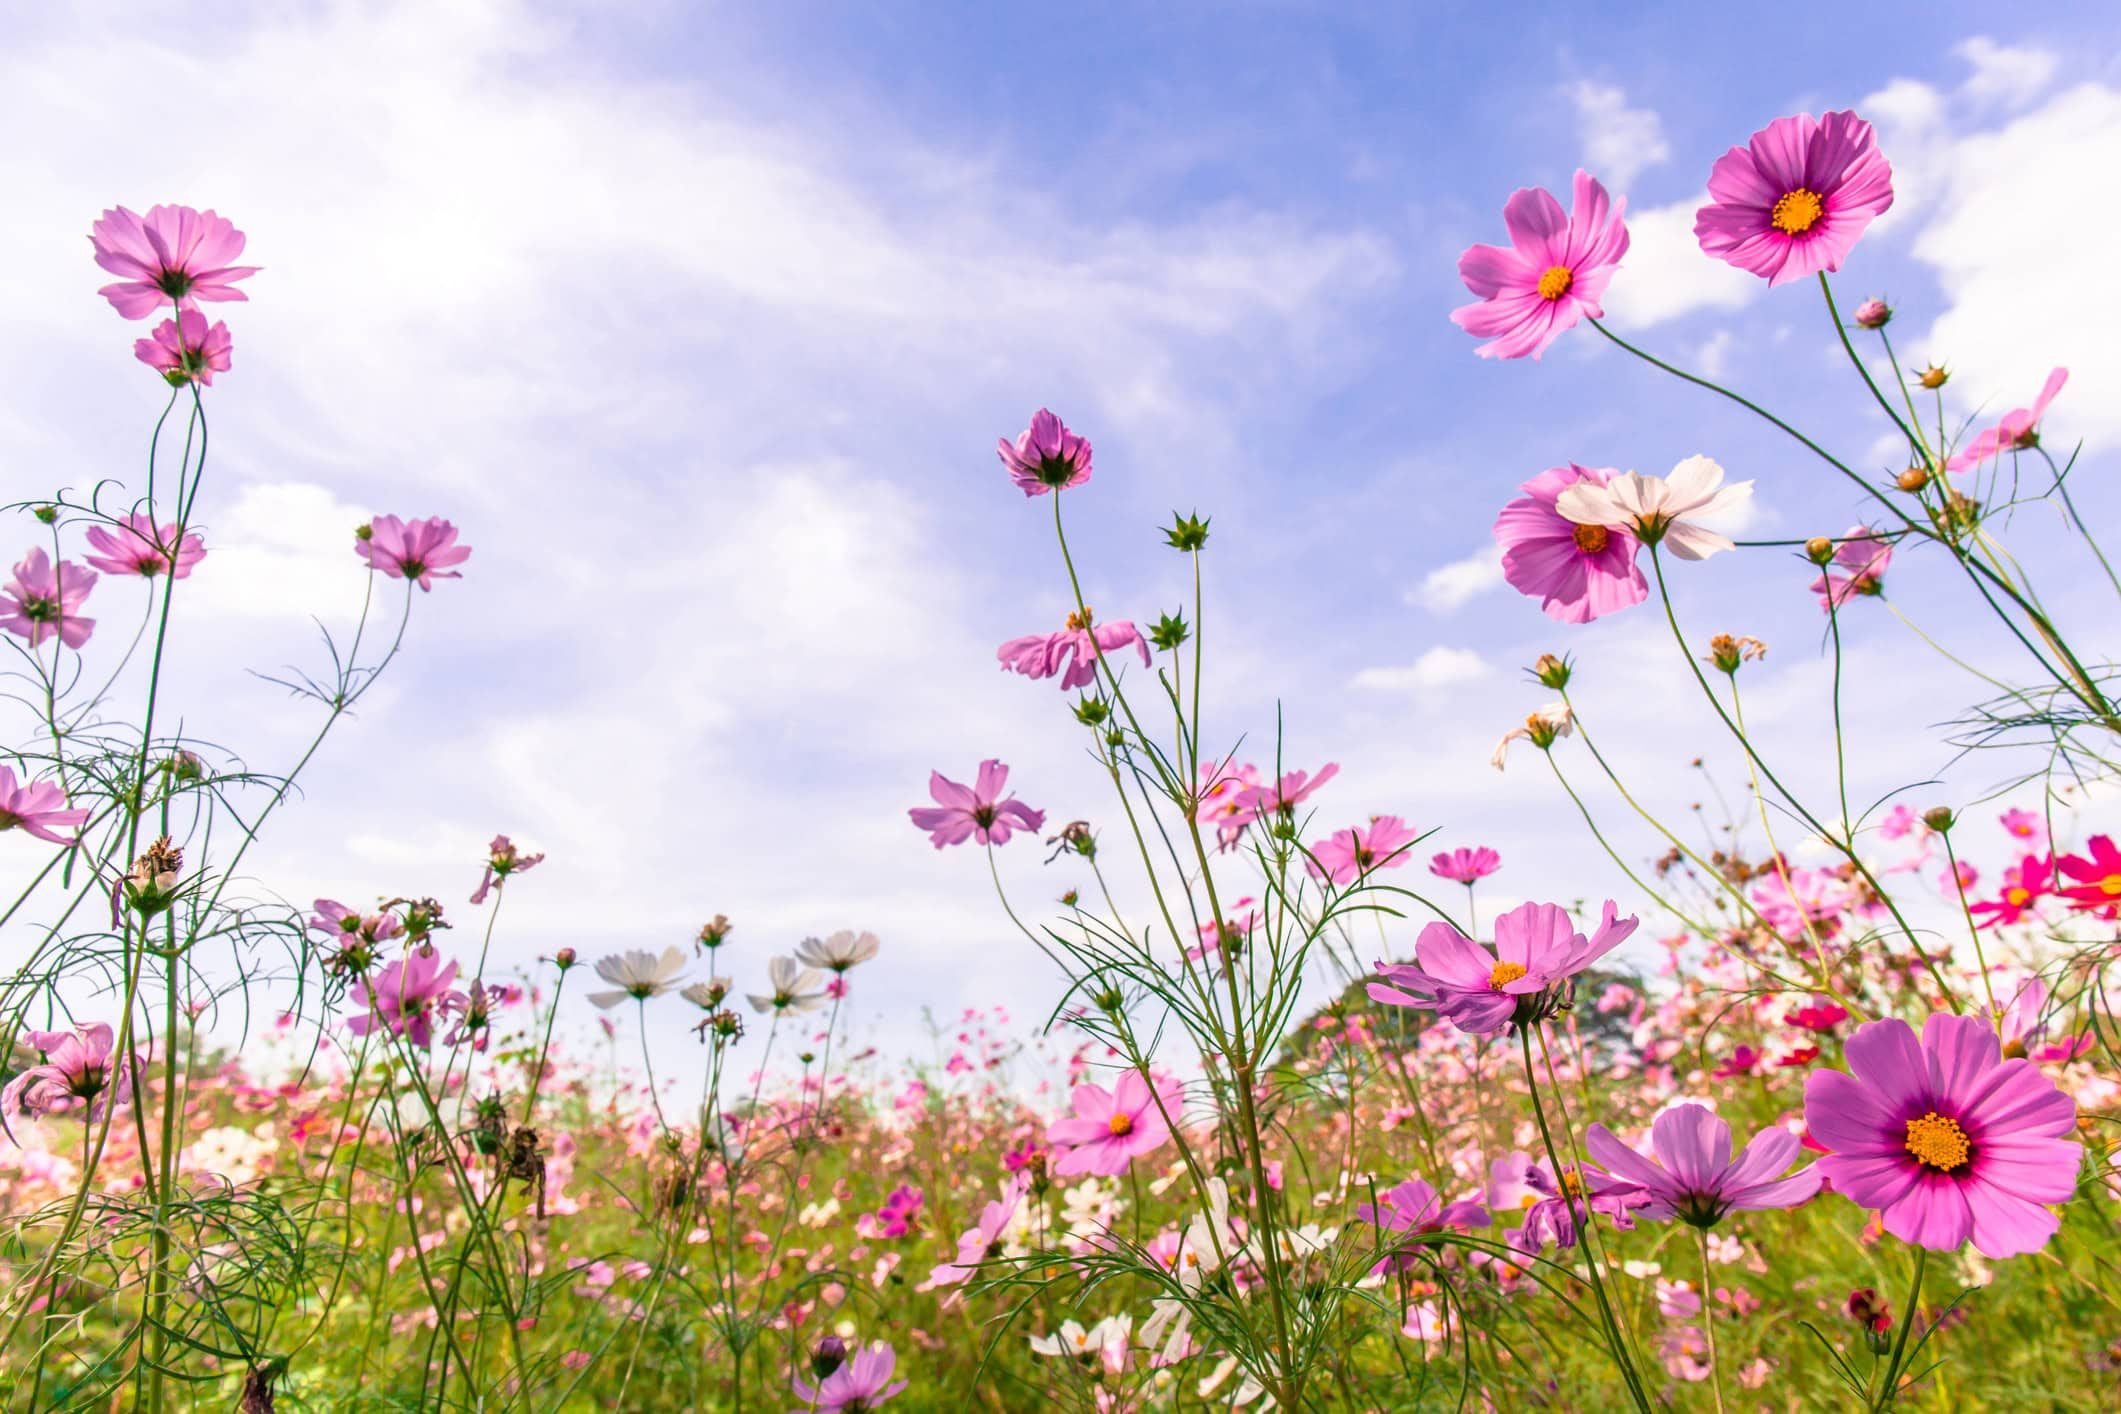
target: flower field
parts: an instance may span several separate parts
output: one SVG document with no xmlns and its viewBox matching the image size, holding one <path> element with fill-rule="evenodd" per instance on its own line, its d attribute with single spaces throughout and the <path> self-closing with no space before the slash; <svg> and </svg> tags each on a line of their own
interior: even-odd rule
<svg viewBox="0 0 2121 1414">
<path fill-rule="evenodd" d="M 1584 170 L 1565 194 L 1519 189 L 1457 265 L 1469 302 L 1413 337 L 1537 380 L 1557 340 L 1599 341 L 1605 378 L 1675 380 L 1704 411 L 1769 428 L 1789 455 L 1747 479 L 1701 452 L 1653 474 L 1568 461 L 1492 473 L 1494 556 L 1519 613 L 1552 632 L 1491 766 L 1539 777 L 1579 848 L 1628 881 L 1615 898 L 1552 897 L 1540 852 L 1371 797 L 1358 764 L 1295 756 L 1295 723 L 1233 721 L 1212 696 L 1224 527 L 1197 509 L 1114 543 L 1070 519 L 1129 468 L 1047 407 L 986 454 L 981 428 L 961 439 L 997 517 L 1037 517 L 1066 618 L 995 648 L 1022 734 L 1065 733 L 1102 810 L 1065 821 L 1007 741 L 935 736 L 935 772 L 906 782 L 898 849 L 941 852 L 1013 955 L 1014 994 L 933 1023 L 934 1054 L 917 1062 L 868 1040 L 855 1020 L 875 979 L 922 967 L 919 945 L 823 917 L 812 937 L 764 937 L 733 877 L 660 949 L 561 947 L 525 969 L 499 960 L 548 881 L 545 852 L 498 833 L 449 898 L 404 897 L 347 861 L 333 897 L 282 899 L 250 858 L 286 812 L 330 807 L 299 788 L 314 759 L 362 750 L 362 701 L 420 658 L 420 628 L 480 566 L 481 533 L 417 505 L 344 527 L 367 587 L 355 630 L 267 680 L 303 704 L 313 735 L 284 761 L 209 734 L 174 683 L 215 557 L 216 458 L 247 435 L 213 400 L 247 366 L 241 315 L 273 290 L 250 233 L 211 208 L 114 206 L 90 222 L 79 317 L 130 337 L 155 397 L 138 472 L 17 497 L 0 617 L 10 692 L 0 791 L 6 1071 L 0 1101 L 0 1404 L 22 1410 L 725 1411 L 2050 1410 L 2121 1409 L 2121 1044 L 2104 981 L 2121 948 L 2121 847 L 2105 822 L 2121 755 L 2121 689 L 2087 586 L 2121 595 L 2096 519 L 2078 515 L 2066 368 L 2016 406 L 1954 416 L 1947 367 L 1903 362 L 1890 305 L 1854 285 L 1867 231 L 1895 202 L 1893 156 L 1857 111 L 1781 116 L 1712 163 L 1690 253 L 1762 283 L 1761 309 L 1842 372 L 1890 457 L 1806 431 L 1800 411 L 1641 344 L 1602 305 L 1630 273 L 1626 200 Z M 1613 743 L 1571 636 L 1618 618 L 1684 675 L 1706 806 L 1675 819 Z M 1875 800 L 1854 793 L 1847 743 L 1871 706 L 1843 646 L 1856 618 L 1904 624 L 1901 652 L 1940 658 L 1963 693 L 1919 727 L 1937 773 Z M 1150 555 L 1186 595 L 1155 619 L 1099 615 L 1084 596 L 1091 564 Z M 1789 589 L 1738 633 L 1710 626 L 1716 576 L 1749 559 L 1780 567 Z M 1821 532 L 1742 539 L 1756 498 L 1810 516 L 1826 489 L 1862 519 Z M 1763 712 L 1776 665 L 1813 648 L 1832 671 L 1823 697 Z M 1067 892 L 1031 897 L 1004 868 L 1041 852 Z M 1911 565 L 1947 570 L 1948 602 L 1893 597 Z"/>
</svg>

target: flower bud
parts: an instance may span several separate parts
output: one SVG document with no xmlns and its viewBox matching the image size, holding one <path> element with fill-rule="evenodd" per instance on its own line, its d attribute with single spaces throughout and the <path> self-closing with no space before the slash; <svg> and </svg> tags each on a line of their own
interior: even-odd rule
<svg viewBox="0 0 2121 1414">
<path fill-rule="evenodd" d="M 1553 690 L 1559 690 L 1566 686 L 1572 674 L 1572 668 L 1566 659 L 1547 653 L 1540 656 L 1530 670 L 1533 676 L 1544 686 Z"/>
<path fill-rule="evenodd" d="M 1080 895 L 1079 891 L 1075 889 L 1069 889 L 1060 896 L 1059 901 L 1063 907 L 1074 908 L 1079 903 Z"/>
<path fill-rule="evenodd" d="M 54 505 L 47 504 L 37 506 L 32 513 L 39 522 L 48 526 L 55 524 L 58 514 L 58 508 Z"/>
<path fill-rule="evenodd" d="M 1168 545 L 1172 548 L 1189 552 L 1199 551 L 1208 539 L 1208 520 L 1196 516 L 1180 516 L 1174 511 L 1174 525 L 1165 531 Z"/>
<path fill-rule="evenodd" d="M 1901 490 L 1912 493 L 1921 491 L 1930 482 L 1930 473 L 1926 467 L 1918 466 L 1910 466 L 1899 474 L 1895 482 Z"/>
<path fill-rule="evenodd" d="M 354 534 L 357 541 L 366 542 L 373 540 L 373 528 L 372 523 L 365 522 L 356 527 Z"/>
<path fill-rule="evenodd" d="M 1125 732 L 1115 728 L 1107 733 L 1105 740 L 1108 747 L 1115 751 L 1122 749 L 1126 746 Z"/>
<path fill-rule="evenodd" d="M 1854 320 L 1858 326 L 1867 329 L 1881 329 L 1891 320 L 1893 313 L 1883 300 L 1872 298 L 1866 300 L 1858 306 L 1854 312 Z"/>
<path fill-rule="evenodd" d="M 1950 375 L 1946 368 L 1933 364 L 1920 371 L 1918 375 L 1920 386 L 1927 390 L 1936 390 L 1941 388 L 1948 382 Z"/>
<path fill-rule="evenodd" d="M 830 1378 L 848 1359 L 848 1347 L 840 1337 L 828 1334 L 820 1339 L 813 1348 L 810 1357 L 810 1366 L 815 1378 L 821 1380 Z"/>
<path fill-rule="evenodd" d="M 1938 806 L 1925 811 L 1922 816 L 1924 824 L 1933 831 L 1941 834 L 1949 832 L 1955 822 L 1954 812 L 1948 807 Z"/>
<path fill-rule="evenodd" d="M 1804 547 L 1806 558 L 1816 565 L 1824 565 L 1834 558 L 1835 546 L 1831 537 L 1817 536 L 1806 541 Z"/>
<path fill-rule="evenodd" d="M 578 955 L 575 949 L 571 947 L 561 947 L 554 956 L 553 960 L 558 969 L 563 972 L 576 965 Z"/>
</svg>

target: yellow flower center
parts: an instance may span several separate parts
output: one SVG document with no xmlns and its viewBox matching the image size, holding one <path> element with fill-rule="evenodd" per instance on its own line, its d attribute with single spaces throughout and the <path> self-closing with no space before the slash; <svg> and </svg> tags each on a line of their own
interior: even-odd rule
<svg viewBox="0 0 2121 1414">
<path fill-rule="evenodd" d="M 1080 631 L 1087 627 L 1091 620 L 1092 611 L 1088 606 L 1084 606 L 1079 612 L 1072 611 L 1067 615 L 1065 626 L 1068 631 Z"/>
<path fill-rule="evenodd" d="M 2110 874 L 2100 881 L 2100 887 L 2103 893 L 2110 898 L 2121 894 L 2121 874 Z"/>
<path fill-rule="evenodd" d="M 1956 1121 L 1932 1112 L 1906 1122 L 1906 1150 L 1925 1166 L 1948 1174 L 1965 1166 L 1971 1156 L 1968 1136 Z"/>
<path fill-rule="evenodd" d="M 1823 216 L 1823 201 L 1820 195 L 1806 188 L 1799 188 L 1786 193 L 1777 200 L 1771 212 L 1770 223 L 1773 228 L 1790 235 L 1800 235 L 1809 231 Z"/>
<path fill-rule="evenodd" d="M 1609 538 L 1608 528 L 1600 525 L 1583 524 L 1575 526 L 1572 539 L 1579 550 L 1587 554 L 1599 554 L 1607 549 Z"/>
<path fill-rule="evenodd" d="M 1535 1193 L 1526 1193 L 1521 1197 L 1519 1206 L 1523 1210 L 1528 1210 L 1535 1206 L 1539 1200 Z"/>
<path fill-rule="evenodd" d="M 1124 1113 L 1114 1113 L 1108 1121 L 1108 1131 L 1115 1136 L 1124 1136 L 1129 1134 L 1133 1131 L 1134 1125 L 1132 1118 Z"/>
<path fill-rule="evenodd" d="M 1491 990 L 1500 991 L 1508 984 L 1524 977 L 1528 971 L 1526 966 L 1513 962 L 1503 961 L 1495 964 L 1491 972 L 1489 983 Z"/>
<path fill-rule="evenodd" d="M 2014 907 L 2023 907 L 2031 900 L 2031 893 L 2023 887 L 2012 887 L 2006 891 L 2005 897 L 2007 902 Z"/>
<path fill-rule="evenodd" d="M 1583 1181 L 1579 1170 L 1563 1170 L 1560 1176 L 1561 1186 L 1565 1193 L 1572 1197 L 1582 1197 L 1584 1193 Z"/>
<path fill-rule="evenodd" d="M 1566 267 L 1557 265 L 1546 269 L 1540 277 L 1537 286 L 1538 294 L 1549 302 L 1557 300 L 1569 291 L 1573 282 L 1573 272 Z"/>
</svg>

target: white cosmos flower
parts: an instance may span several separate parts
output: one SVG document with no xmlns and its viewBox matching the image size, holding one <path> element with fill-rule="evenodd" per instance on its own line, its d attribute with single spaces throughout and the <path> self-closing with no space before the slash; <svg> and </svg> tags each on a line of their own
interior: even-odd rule
<svg viewBox="0 0 2121 1414">
<path fill-rule="evenodd" d="M 733 987 L 731 979 L 714 975 L 705 982 L 695 982 L 681 989 L 679 994 L 704 1010 L 712 1011 L 718 1009 L 723 999 L 727 997 Z"/>
<path fill-rule="evenodd" d="M 1556 738 L 1573 734 L 1573 711 L 1565 702 L 1555 702 L 1536 710 L 1527 717 L 1524 725 L 1513 729 L 1504 735 L 1491 756 L 1491 764 L 1499 771 L 1503 770 L 1510 745 L 1514 740 L 1530 738 L 1538 742 L 1542 737 L 1547 744 Z"/>
<path fill-rule="evenodd" d="M 746 994 L 754 1010 L 761 1013 L 790 1010 L 808 1012 L 823 1006 L 826 999 L 821 987 L 823 975 L 813 969 L 800 967 L 793 958 L 778 956 L 768 963 L 769 980 L 773 989 L 770 995 Z"/>
<path fill-rule="evenodd" d="M 806 938 L 799 943 L 795 951 L 796 958 L 804 964 L 838 973 L 843 973 L 877 955 L 881 944 L 875 934 L 865 931 L 858 934 L 850 930 L 841 930 L 824 939 Z"/>
<path fill-rule="evenodd" d="M 1105 1318 L 1086 1329 L 1074 1320 L 1065 1320 L 1058 1335 L 1030 1336 L 1030 1347 L 1037 1354 L 1055 1357 L 1073 1357 L 1096 1355 L 1110 1368 L 1116 1370 L 1123 1368 L 1131 1345 L 1132 1315 L 1122 1314 Z"/>
<path fill-rule="evenodd" d="M 684 968 L 686 957 L 674 947 L 669 947 L 659 956 L 644 950 L 632 950 L 603 958 L 594 965 L 597 975 L 618 990 L 591 993 L 588 1000 L 601 1008 L 611 1008 L 630 998 L 644 1001 L 668 991 Z"/>
<path fill-rule="evenodd" d="M 1750 501 L 1754 482 L 1749 480 L 1724 487 L 1725 469 L 1706 456 L 1696 455 L 1679 462 L 1668 478 L 1645 476 L 1631 470 L 1615 476 L 1602 486 L 1583 481 L 1562 491 L 1555 504 L 1560 514 L 1577 524 L 1627 528 L 1648 544 L 1661 545 L 1682 559 L 1701 560 L 1716 552 L 1736 548 L 1732 540 L 1693 522 L 1697 519 L 1735 510 Z"/>
</svg>

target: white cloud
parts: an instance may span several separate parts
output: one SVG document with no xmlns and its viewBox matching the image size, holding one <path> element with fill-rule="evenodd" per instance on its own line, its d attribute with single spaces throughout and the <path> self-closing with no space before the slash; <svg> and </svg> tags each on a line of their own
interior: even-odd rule
<svg viewBox="0 0 2121 1414">
<path fill-rule="evenodd" d="M 1584 148 L 1586 168 L 1612 191 L 1625 191 L 1639 172 L 1668 160 L 1671 152 L 1655 110 L 1627 107 L 1626 94 L 1621 88 L 1581 79 L 1568 89 L 1576 109 L 1579 138 Z"/>
<path fill-rule="evenodd" d="M 1394 692 L 1424 691 L 1470 683 L 1490 675 L 1493 667 L 1475 650 L 1438 646 L 1426 650 L 1410 665 L 1402 667 L 1374 667 L 1361 670 L 1353 679 L 1353 686 L 1364 689 Z"/>
<path fill-rule="evenodd" d="M 1961 93 L 1971 99 L 2018 107 L 2027 104 L 2045 91 L 2058 66 L 2058 56 L 2046 50 L 2002 45 L 1984 36 L 1977 36 L 1960 43 L 1952 51 L 1972 65 L 1974 72 L 1962 85 Z"/>
<path fill-rule="evenodd" d="M 1631 246 L 1603 301 L 1610 321 L 1618 331 L 1638 331 L 1702 309 L 1731 310 L 1744 306 L 1758 295 L 1766 282 L 1702 252 L 1693 232 L 1696 211 L 1709 200 L 1705 192 L 1669 205 L 1626 213 Z"/>
<path fill-rule="evenodd" d="M 1419 587 L 1407 596 L 1410 601 L 1436 613 L 1448 613 L 1461 607 L 1474 598 L 1502 585 L 1504 581 L 1499 553 L 1494 548 L 1485 548 L 1465 558 L 1433 569 L 1425 575 Z"/>
</svg>

